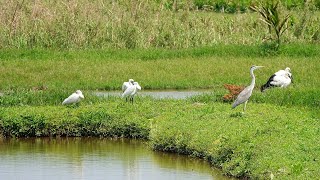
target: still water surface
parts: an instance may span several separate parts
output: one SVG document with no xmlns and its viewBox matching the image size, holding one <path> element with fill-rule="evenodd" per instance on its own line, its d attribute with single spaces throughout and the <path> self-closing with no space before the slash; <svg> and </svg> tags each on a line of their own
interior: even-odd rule
<svg viewBox="0 0 320 180">
<path fill-rule="evenodd" d="M 137 96 L 147 96 L 158 99 L 186 99 L 186 98 L 194 96 L 203 94 L 207 94 L 212 93 L 212 90 L 202 89 L 200 90 L 165 90 L 159 91 L 153 90 L 155 91 L 145 90 L 139 91 L 137 94 Z M 121 96 L 122 92 L 120 91 L 102 91 L 92 93 L 100 97 L 117 96 Z"/>
<path fill-rule="evenodd" d="M 221 180 L 230 179 L 221 175 L 220 171 L 212 169 L 207 162 L 199 159 L 194 159 L 186 156 L 169 153 L 157 152 L 153 151 L 147 146 L 145 142 L 137 140 L 121 139 L 116 140 L 104 138 L 30 138 L 26 139 L 20 139 L 0 140 L 0 179 L 7 180 L 64 180 L 76 179 L 85 180 L 103 179 L 120 180 L 164 180 L 187 179 L 204 180 L 217 179 Z"/>
</svg>

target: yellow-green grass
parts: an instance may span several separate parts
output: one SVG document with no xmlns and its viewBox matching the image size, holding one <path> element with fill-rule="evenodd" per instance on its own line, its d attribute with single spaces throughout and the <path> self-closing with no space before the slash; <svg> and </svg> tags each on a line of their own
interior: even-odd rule
<svg viewBox="0 0 320 180">
<path fill-rule="evenodd" d="M 148 139 L 152 148 L 156 150 L 171 151 L 205 158 L 214 165 L 221 168 L 227 174 L 238 177 L 262 178 L 297 179 L 305 178 L 312 179 L 319 177 L 319 146 L 316 139 L 319 135 L 320 102 L 318 73 L 320 69 L 318 47 L 313 45 L 305 45 L 301 47 L 296 46 L 286 46 L 276 55 L 265 55 L 261 47 L 227 46 L 182 50 L 142 50 L 126 51 L 98 50 L 72 51 L 40 50 L 2 50 L 0 56 L 0 88 L 4 95 L 0 97 L 0 135 L 8 137 L 55 136 L 104 136 L 141 138 Z M 115 97 L 99 98 L 90 93 L 94 90 L 120 89 L 123 82 L 132 77 L 140 83 L 143 89 L 169 89 L 211 88 L 212 93 L 183 100 L 158 100 L 137 96 L 134 106 Z M 248 69 L 253 64 L 266 66 L 256 71 L 256 88 L 247 106 L 247 112 L 243 116 L 241 106 L 231 111 L 231 103 L 222 103 L 221 96 L 227 92 L 222 85 L 228 83 L 247 86 L 251 80 Z M 287 66 L 291 68 L 295 82 L 286 89 L 271 89 L 262 94 L 258 89 L 274 72 Z M 61 105 L 62 100 L 77 88 L 83 90 L 86 98 L 77 106 L 65 107 Z M 33 90 L 33 87 L 46 86 L 46 90 Z"/>
<path fill-rule="evenodd" d="M 101 136 L 141 138 L 148 139 L 151 147 L 156 150 L 169 151 L 186 154 L 203 158 L 207 160 L 215 166 L 222 168 L 224 173 L 238 177 L 245 177 L 267 179 L 272 175 L 279 179 L 299 179 L 304 178 L 311 179 L 319 177 L 319 153 L 320 147 L 318 142 L 319 132 L 319 116 L 315 116 L 315 111 L 308 108 L 296 107 L 289 107 L 250 102 L 245 116 L 241 114 L 242 106 L 231 111 L 231 105 L 227 103 L 208 102 L 204 103 L 191 100 L 159 100 L 138 97 L 133 105 L 119 98 L 100 99 L 92 103 L 83 102 L 77 107 L 67 107 L 56 105 L 0 107 L 0 125 L 1 135 L 9 137 L 56 136 Z"/>
<path fill-rule="evenodd" d="M 294 82 L 293 86 L 297 89 L 305 89 L 319 87 L 318 77 L 315 75 L 320 69 L 319 56 L 306 57 L 300 56 L 262 56 L 258 57 L 236 56 L 225 56 L 213 55 L 193 57 L 186 55 L 186 57 L 178 58 L 173 57 L 153 60 L 147 60 L 129 57 L 125 59 L 117 57 L 100 58 L 96 59 L 84 57 L 67 58 L 56 59 L 53 52 L 50 57 L 34 59 L 31 57 L 17 57 L 13 59 L 9 58 L 3 57 L 1 61 L 0 74 L 0 89 L 30 89 L 33 87 L 43 85 L 53 90 L 64 89 L 71 90 L 75 89 L 92 90 L 98 89 L 100 90 L 119 89 L 122 83 L 128 79 L 132 78 L 141 83 L 144 89 L 164 89 L 177 88 L 175 89 L 220 87 L 226 83 L 231 83 L 241 85 L 249 84 L 250 80 L 249 70 L 251 65 L 261 65 L 265 66 L 263 69 L 255 70 L 257 85 L 262 85 L 275 72 L 286 67 L 291 67 L 294 78 Z M 95 52 L 91 52 L 91 56 L 95 57 Z"/>
<path fill-rule="evenodd" d="M 39 96 L 31 90 L 38 87 L 48 87 L 45 91 L 40 93 L 41 97 L 46 97 L 43 104 L 60 102 L 62 98 L 66 96 L 77 89 L 81 89 L 86 94 L 94 90 L 120 90 L 122 83 L 130 78 L 139 82 L 144 90 L 151 89 L 211 89 L 216 96 L 215 100 L 219 100 L 228 91 L 223 88 L 224 84 L 248 85 L 251 81 L 249 69 L 252 64 L 266 66 L 256 71 L 256 87 L 251 100 L 258 102 L 275 103 L 281 105 L 300 105 L 318 108 L 320 103 L 319 91 L 320 81 L 317 75 L 320 70 L 319 56 L 317 52 L 317 46 L 309 45 L 302 45 L 306 47 L 290 46 L 285 46 L 279 55 L 267 56 L 258 53 L 262 50 L 258 47 L 247 46 L 226 46 L 201 48 L 186 50 L 150 50 L 118 51 L 101 51 L 97 50 L 62 52 L 50 50 L 2 50 L 0 65 L 0 88 L 2 92 L 13 95 L 5 100 L 6 96 L 1 98 L 1 105 L 15 105 L 18 96 L 21 104 L 28 104 L 34 100 L 33 96 Z M 259 93 L 259 87 L 266 82 L 273 73 L 286 67 L 290 67 L 295 81 L 286 89 L 272 89 L 264 93 Z M 24 100 L 27 96 L 30 101 Z M 40 104 L 36 102 L 30 104 Z M 252 50 L 252 52 L 244 49 Z"/>
</svg>

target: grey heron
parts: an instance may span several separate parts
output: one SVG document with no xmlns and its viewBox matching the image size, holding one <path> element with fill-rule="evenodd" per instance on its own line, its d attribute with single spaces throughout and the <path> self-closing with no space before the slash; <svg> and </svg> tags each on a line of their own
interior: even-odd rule
<svg viewBox="0 0 320 180">
<path fill-rule="evenodd" d="M 293 81 L 293 77 L 291 71 L 292 70 L 288 67 L 284 69 L 286 70 L 280 70 L 272 75 L 265 84 L 261 86 L 261 92 L 264 92 L 266 89 L 274 87 L 279 87 L 284 88 L 290 85 Z"/>
<path fill-rule="evenodd" d="M 253 71 L 256 69 L 263 67 L 264 66 L 257 66 L 253 65 L 250 69 L 250 74 L 252 78 L 251 84 L 248 86 L 243 90 L 240 93 L 237 97 L 235 101 L 232 106 L 232 108 L 234 108 L 243 103 L 244 103 L 244 106 L 243 111 L 244 113 L 246 109 L 246 105 L 248 101 L 252 94 L 253 88 L 254 90 L 255 82 L 255 77 Z"/>
<path fill-rule="evenodd" d="M 122 87 L 123 95 L 122 93 L 122 98 L 126 97 L 126 100 L 127 102 L 129 97 L 129 101 L 133 103 L 133 101 L 134 97 L 138 90 L 141 90 L 141 87 L 138 82 L 134 82 L 134 80 L 133 79 L 129 79 L 129 82 L 124 82 Z"/>
<path fill-rule="evenodd" d="M 80 90 L 77 90 L 76 92 L 72 94 L 62 102 L 62 105 L 72 104 L 77 103 L 81 101 L 81 99 L 84 99 L 84 96 Z"/>
</svg>

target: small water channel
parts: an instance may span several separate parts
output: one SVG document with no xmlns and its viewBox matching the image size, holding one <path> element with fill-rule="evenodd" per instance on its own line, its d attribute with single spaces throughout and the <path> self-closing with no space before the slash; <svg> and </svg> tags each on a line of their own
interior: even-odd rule
<svg viewBox="0 0 320 180">
<path fill-rule="evenodd" d="M 121 139 L 114 140 L 105 138 L 29 138 L 27 139 L 18 139 L 0 140 L 0 179 L 7 180 L 23 179 L 26 180 L 58 180 L 65 180 L 78 179 L 85 180 L 104 179 L 121 180 L 125 179 L 132 180 L 139 180 L 143 179 L 150 180 L 192 179 L 201 180 L 218 179 L 220 180 L 231 179 L 221 175 L 220 171 L 212 169 L 207 162 L 196 158 L 194 159 L 186 156 L 169 153 L 151 151 L 144 141 L 137 140 Z"/>
<path fill-rule="evenodd" d="M 204 90 L 167 90 L 155 91 L 157 90 L 151 91 L 143 90 L 138 92 L 137 95 L 140 96 L 149 96 L 153 98 L 160 99 L 183 99 L 197 95 L 206 94 L 212 93 L 212 90 L 202 89 Z M 102 91 L 92 93 L 100 97 L 117 96 L 121 96 L 122 92 L 120 91 Z"/>
</svg>

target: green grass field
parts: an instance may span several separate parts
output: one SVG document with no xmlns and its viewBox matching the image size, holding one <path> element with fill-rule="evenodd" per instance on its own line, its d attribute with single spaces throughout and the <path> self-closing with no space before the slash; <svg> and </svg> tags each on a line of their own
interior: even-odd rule
<svg viewBox="0 0 320 180">
<path fill-rule="evenodd" d="M 119 98 L 97 99 L 88 95 L 88 100 L 83 101 L 79 107 L 64 107 L 60 105 L 40 105 L 24 106 L 0 107 L 0 127 L 2 135 L 8 137 L 59 136 L 102 136 L 138 138 L 148 139 L 152 148 L 156 150 L 167 151 L 185 154 L 206 159 L 214 166 L 221 168 L 225 174 L 237 177 L 245 177 L 267 179 L 273 174 L 276 179 L 298 179 L 303 178 L 312 179 L 319 176 L 319 144 L 317 140 L 319 135 L 319 114 L 309 108 L 295 107 L 286 107 L 263 103 L 249 103 L 246 115 L 240 115 L 241 107 L 231 111 L 230 103 L 204 102 L 195 99 L 179 100 L 157 100 L 149 98 L 138 98 L 133 106 Z"/>
<path fill-rule="evenodd" d="M 257 179 L 316 179 L 320 176 L 319 149 L 318 138 L 320 134 L 320 88 L 319 1 L 281 1 L 279 9 L 281 20 L 287 13 L 291 15 L 285 26 L 286 30 L 281 36 L 281 46 L 277 49 L 271 38 L 275 35 L 270 33 L 266 24 L 259 20 L 259 14 L 248 10 L 250 4 L 255 1 L 197 1 L 159 1 L 132 1 L 122 0 L 109 2 L 98 0 L 63 1 L 59 3 L 47 0 L 41 1 L 15 1 L 5 0 L 0 2 L 0 131 L 1 137 L 66 136 L 97 136 L 138 138 L 147 139 L 154 150 L 169 151 L 204 158 L 230 176 Z M 93 95 L 93 91 L 120 90 L 122 83 L 130 78 L 140 83 L 142 90 L 185 89 L 209 89 L 212 93 L 183 100 L 159 100 L 137 96 L 134 106 L 115 96 L 103 99 Z M 249 70 L 252 65 L 266 66 L 256 71 L 256 87 L 248 104 L 246 115 L 241 114 L 242 106 L 231 111 L 231 102 L 223 102 L 222 96 L 228 92 L 222 85 L 231 84 L 247 86 L 251 81 Z M 271 89 L 262 94 L 259 87 L 275 72 L 290 66 L 295 82 L 285 89 Z M 85 97 L 78 107 L 64 107 L 60 102 L 77 89 L 81 89 Z"/>
<path fill-rule="evenodd" d="M 206 159 L 213 165 L 222 169 L 224 173 L 231 176 L 267 179 L 273 176 L 279 179 L 297 179 L 306 178 L 311 179 L 319 177 L 319 145 L 317 141 L 319 135 L 320 105 L 319 77 L 317 75 L 320 69 L 318 46 L 309 45 L 301 47 L 297 45 L 287 45 L 274 55 L 265 55 L 262 47 L 252 46 L 226 46 L 199 48 L 184 50 L 127 50 L 103 51 L 99 50 L 71 51 L 35 50 L 1 50 L 0 90 L 4 95 L 0 97 L 0 133 L 5 137 L 60 136 L 104 136 L 138 138 L 148 139 L 152 148 L 156 150 L 177 152 Z M 91 94 L 95 90 L 120 90 L 122 83 L 132 77 L 140 83 L 143 89 L 212 89 L 211 94 L 197 96 L 184 100 L 160 100 L 138 97 L 134 106 L 117 97 L 102 99 Z M 221 97 L 228 91 L 223 88 L 223 84 L 228 83 L 247 86 L 251 80 L 248 69 L 253 64 L 266 66 L 255 71 L 257 87 L 247 106 L 246 115 L 241 115 L 242 107 L 231 110 L 231 103 L 223 103 Z M 285 89 L 271 89 L 262 94 L 258 89 L 274 72 L 287 66 L 291 68 L 294 78 L 294 84 Z M 76 89 L 82 89 L 86 98 L 78 107 L 63 107 L 61 101 Z M 46 90 L 34 90 L 33 87 L 46 86 Z"/>
<path fill-rule="evenodd" d="M 319 89 L 320 83 L 316 74 L 320 71 L 320 64 L 318 60 L 320 55 L 320 48 L 315 45 L 306 45 L 302 46 L 294 45 L 284 46 L 278 55 L 264 55 L 261 46 L 221 46 L 183 50 L 137 50 L 103 51 L 99 50 L 83 51 L 67 51 L 23 50 L 2 50 L 0 54 L 1 63 L 0 70 L 0 88 L 2 92 L 12 94 L 18 92 L 17 96 L 22 92 L 32 95 L 32 89 L 43 86 L 47 87 L 47 92 L 58 95 L 54 99 L 59 100 L 68 94 L 78 89 L 88 92 L 95 90 L 120 90 L 122 83 L 132 78 L 140 83 L 143 89 L 210 89 L 218 96 L 223 96 L 227 91 L 223 88 L 224 84 L 248 85 L 251 81 L 249 70 L 252 64 L 266 66 L 263 68 L 255 71 L 257 89 L 253 96 L 252 101 L 285 105 L 299 105 L 313 107 L 319 106 Z M 273 89 L 262 94 L 258 89 L 275 72 L 286 67 L 291 67 L 294 78 L 294 82 L 289 88 L 281 90 Z"/>
</svg>

